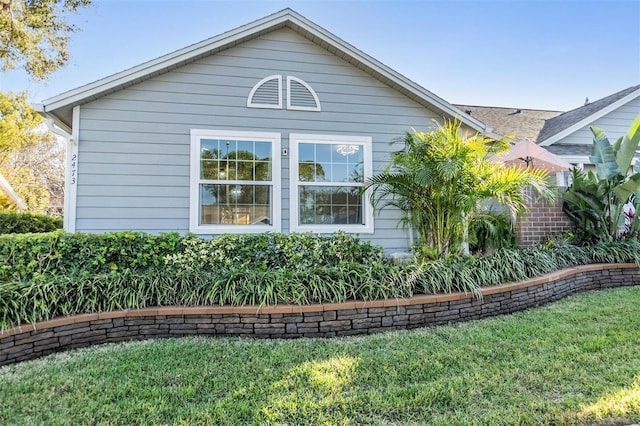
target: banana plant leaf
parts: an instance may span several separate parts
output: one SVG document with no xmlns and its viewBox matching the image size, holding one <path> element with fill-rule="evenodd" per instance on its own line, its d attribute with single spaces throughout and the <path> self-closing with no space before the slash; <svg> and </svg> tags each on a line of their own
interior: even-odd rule
<svg viewBox="0 0 640 426">
<path fill-rule="evenodd" d="M 628 201 L 630 196 L 640 190 L 640 173 L 636 173 L 628 178 L 626 181 L 619 185 L 614 188 L 614 192 L 617 198 L 620 202 L 624 204 Z"/>
<path fill-rule="evenodd" d="M 634 121 L 626 134 L 623 138 L 616 153 L 616 160 L 619 168 L 623 173 L 627 172 L 636 153 L 640 140 L 640 114 Z M 615 145 L 619 145 L 617 141 Z"/>
<path fill-rule="evenodd" d="M 594 135 L 594 138 L 590 159 L 590 160 L 595 166 L 597 175 L 599 180 L 609 179 L 616 175 L 622 173 L 617 162 L 615 153 L 612 146 L 603 130 L 593 126 L 589 127 Z"/>
</svg>

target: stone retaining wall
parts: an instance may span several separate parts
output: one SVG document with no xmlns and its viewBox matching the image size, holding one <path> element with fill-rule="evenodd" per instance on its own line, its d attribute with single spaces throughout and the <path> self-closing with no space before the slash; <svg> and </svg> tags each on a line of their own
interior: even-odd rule
<svg viewBox="0 0 640 426">
<path fill-rule="evenodd" d="M 568 269 L 518 283 L 482 288 L 483 299 L 462 293 L 421 296 L 405 299 L 393 299 L 365 302 L 361 301 L 333 304 L 299 306 L 281 305 L 270 307 L 167 307 L 88 314 L 60 318 L 31 325 L 25 325 L 0 332 L 0 366 L 43 356 L 55 352 L 108 342 L 201 335 L 216 336 L 242 336 L 264 338 L 326 337 L 367 334 L 391 330 L 415 328 L 476 319 L 519 311 L 560 299 L 577 292 L 614 287 L 637 285 L 640 281 L 640 269 L 634 264 L 590 265 Z"/>
</svg>

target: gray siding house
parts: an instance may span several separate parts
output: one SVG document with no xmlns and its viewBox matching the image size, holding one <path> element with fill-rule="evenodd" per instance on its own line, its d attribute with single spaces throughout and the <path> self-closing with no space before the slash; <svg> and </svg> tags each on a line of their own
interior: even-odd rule
<svg viewBox="0 0 640 426">
<path fill-rule="evenodd" d="M 357 234 L 391 251 L 408 249 L 411 237 L 397 227 L 398 212 L 387 210 L 375 214 L 366 196 L 359 195 L 365 178 L 385 169 L 391 151 L 400 148 L 389 143 L 412 128 L 424 129 L 432 126 L 434 120 L 458 118 L 469 132 L 491 132 L 487 126 L 290 9 L 285 10 L 114 75 L 42 101 L 36 108 L 69 134 L 64 226 L 67 231 L 98 232 L 133 230 L 154 233 L 175 231 L 209 236 L 229 232 L 307 232 L 330 233 L 340 230 Z"/>
<path fill-rule="evenodd" d="M 553 153 L 576 165 L 591 165 L 589 158 L 593 141 L 593 134 L 588 127 L 593 126 L 603 129 L 612 143 L 626 134 L 634 120 L 640 113 L 640 84 L 619 91 L 613 94 L 552 118 L 546 121 L 538 134 L 537 143 Z"/>
</svg>

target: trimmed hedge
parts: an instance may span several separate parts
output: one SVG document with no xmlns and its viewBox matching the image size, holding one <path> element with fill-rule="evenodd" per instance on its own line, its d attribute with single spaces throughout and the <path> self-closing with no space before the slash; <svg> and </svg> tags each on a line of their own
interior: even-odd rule
<svg viewBox="0 0 640 426">
<path fill-rule="evenodd" d="M 277 269 L 303 270 L 307 268 L 335 266 L 345 262 L 364 264 L 372 260 L 382 261 L 384 257 L 382 248 L 343 233 L 337 233 L 330 237 L 302 233 L 288 235 L 275 233 L 253 234 L 225 234 L 213 240 L 206 240 L 191 235 L 183 237 L 176 233 L 153 235 L 140 232 L 118 232 L 98 234 L 56 232 L 34 235 L 0 235 L 0 281 L 31 279 L 35 276 L 50 274 L 100 274 L 114 272 L 143 272 L 150 268 L 172 269 L 175 273 L 184 270 L 203 270 L 216 271 L 227 268 L 261 271 Z"/>
<path fill-rule="evenodd" d="M 100 234 L 69 234 L 58 231 L 49 234 L 15 235 L 0 236 L 0 329 L 66 315 L 157 306 L 256 305 L 330 303 L 357 299 L 368 300 L 457 291 L 479 293 L 480 287 L 521 280 L 568 267 L 593 263 L 640 263 L 640 243 L 636 239 L 586 247 L 574 246 L 564 241 L 551 241 L 525 250 L 501 249 L 485 257 L 458 257 L 421 263 L 393 264 L 386 259 L 381 248 L 342 233 L 329 237 L 307 234 L 225 235 L 210 241 L 191 236 L 181 237 L 177 234 L 150 235 L 131 232 Z"/>
<path fill-rule="evenodd" d="M 63 219 L 40 214 L 36 214 L 25 212 L 0 212 L 0 234 L 13 234 L 36 233 L 50 232 L 62 228 L 63 223 Z"/>
</svg>

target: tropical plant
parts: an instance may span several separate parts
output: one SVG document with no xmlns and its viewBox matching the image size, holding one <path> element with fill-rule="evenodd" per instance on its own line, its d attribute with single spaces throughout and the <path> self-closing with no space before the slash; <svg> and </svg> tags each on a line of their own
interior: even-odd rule
<svg viewBox="0 0 640 426">
<path fill-rule="evenodd" d="M 630 166 L 640 142 L 640 115 L 638 115 L 625 135 L 617 139 L 612 145 L 603 130 L 592 125 L 590 128 L 594 136 L 590 160 L 595 166 L 596 172 L 572 169 L 573 182 L 563 195 L 564 202 L 563 209 L 576 228 L 576 235 L 583 242 L 593 242 L 637 236 L 640 228 L 640 221 L 637 214 L 631 217 L 625 209 L 625 205 L 634 204 L 634 212 L 640 207 L 640 172 L 629 175 Z"/>
<path fill-rule="evenodd" d="M 511 216 L 505 212 L 498 213 L 491 211 L 481 211 L 470 220 L 469 237 L 469 243 L 472 252 L 481 253 L 486 253 L 490 250 L 504 248 L 514 248 L 516 245 L 516 237 L 514 229 L 514 222 Z"/>
<path fill-rule="evenodd" d="M 367 180 L 364 190 L 370 190 L 370 198 L 375 208 L 396 207 L 401 213 L 400 226 L 415 228 L 418 235 L 418 255 L 430 258 L 441 258 L 448 254 L 460 252 L 467 238 L 470 219 L 477 210 L 483 200 L 492 199 L 505 206 L 510 213 L 515 215 L 525 210 L 527 198 L 522 188 L 530 186 L 547 198 L 553 198 L 553 193 L 547 180 L 545 171 L 520 167 L 507 167 L 503 163 L 492 161 L 490 155 L 506 151 L 510 144 L 505 140 L 495 141 L 478 134 L 470 137 L 462 136 L 461 122 L 449 121 L 430 132 L 408 131 L 403 140 L 406 149 L 392 153 L 391 163 L 385 171 Z"/>
</svg>

